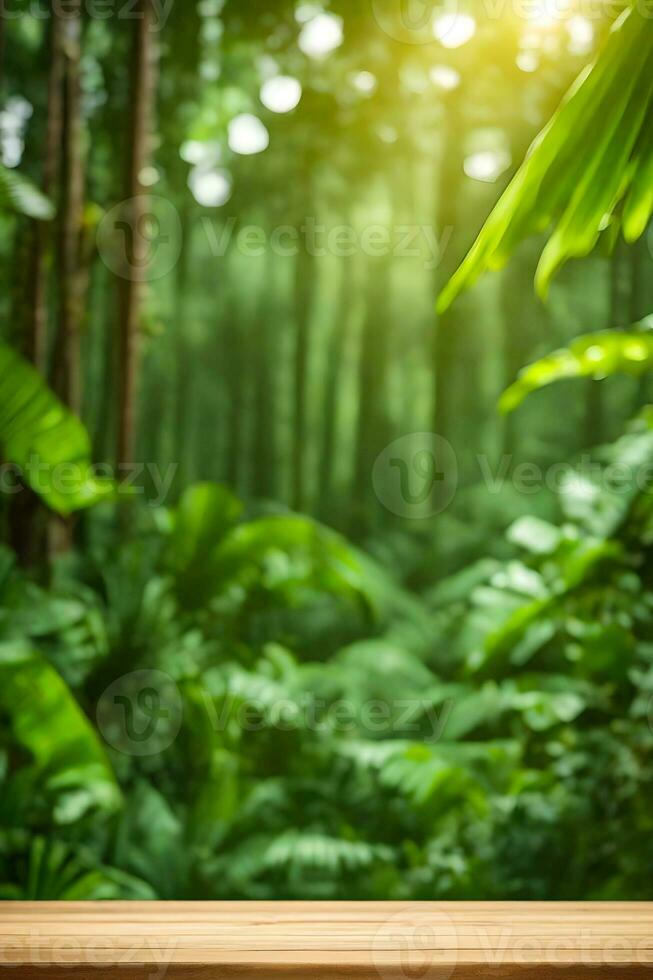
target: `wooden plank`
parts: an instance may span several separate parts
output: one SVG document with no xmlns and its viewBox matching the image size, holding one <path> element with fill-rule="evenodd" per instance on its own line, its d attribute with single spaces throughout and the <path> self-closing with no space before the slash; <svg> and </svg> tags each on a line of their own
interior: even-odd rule
<svg viewBox="0 0 653 980">
<path fill-rule="evenodd" d="M 0 903 L 0 980 L 228 980 L 245 977 L 254 980 L 353 980 L 610 980 L 653 980 L 653 903 L 330 903 L 319 902 L 165 903 Z"/>
</svg>

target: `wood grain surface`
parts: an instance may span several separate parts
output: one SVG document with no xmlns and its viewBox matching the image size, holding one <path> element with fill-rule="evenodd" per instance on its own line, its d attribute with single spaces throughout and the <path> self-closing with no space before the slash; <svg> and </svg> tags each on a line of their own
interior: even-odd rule
<svg viewBox="0 0 653 980">
<path fill-rule="evenodd" d="M 220 980 L 224 978 L 318 978 L 373 980 L 514 980 L 521 977 L 536 980 L 631 980 L 653 977 L 653 903 L 276 903 L 20 903 L 0 902 L 0 977 L 4 980 Z"/>
</svg>

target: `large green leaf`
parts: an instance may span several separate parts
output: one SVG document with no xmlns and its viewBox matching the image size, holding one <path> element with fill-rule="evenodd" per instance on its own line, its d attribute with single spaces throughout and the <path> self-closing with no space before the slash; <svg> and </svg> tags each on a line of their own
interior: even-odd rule
<svg viewBox="0 0 653 980">
<path fill-rule="evenodd" d="M 484 271 L 502 268 L 523 238 L 553 229 L 540 261 L 536 277 L 537 292 L 544 298 L 554 274 L 569 258 L 587 256 L 612 218 L 617 221 L 617 208 L 624 202 L 623 231 L 628 242 L 637 239 L 645 230 L 653 208 L 653 30 L 646 12 L 634 7 L 623 12 L 615 24 L 592 67 L 582 73 L 543 132 L 538 136 L 526 159 L 485 224 L 467 257 L 440 295 L 438 307 L 443 312 L 465 288 L 471 286 Z"/>
<path fill-rule="evenodd" d="M 114 775 L 101 742 L 62 678 L 37 650 L 25 642 L 15 641 L 0 644 L 0 713 L 8 717 L 13 740 L 26 752 L 25 764 L 10 776 L 9 787 L 4 790 L 0 811 L 4 822 L 21 824 L 25 819 L 38 817 L 40 802 L 56 824 L 71 824 L 90 812 L 112 812 L 119 806 L 121 797 Z"/>
<path fill-rule="evenodd" d="M 100 863 L 92 852 L 85 848 L 72 848 L 57 838 L 47 839 L 39 836 L 32 839 L 26 854 L 19 853 L 15 862 L 18 867 L 18 882 L 7 885 L 0 884 L 0 898 L 27 901 L 102 901 L 122 899 L 151 900 L 157 897 L 156 893 L 143 881 L 115 868 L 108 867 Z"/>
<path fill-rule="evenodd" d="M 55 210 L 48 198 L 30 181 L 17 172 L 9 169 L 0 164 L 0 210 L 11 210 L 27 217 L 48 221 L 54 218 Z"/>
<path fill-rule="evenodd" d="M 617 373 L 639 375 L 652 368 L 653 358 L 653 317 L 649 317 L 627 331 L 606 331 L 580 336 L 573 341 L 568 348 L 562 348 L 529 365 L 521 371 L 517 380 L 503 394 L 500 400 L 500 410 L 506 414 L 518 407 L 530 393 L 562 379 L 588 377 L 599 380 Z"/>
<path fill-rule="evenodd" d="M 340 535 L 310 518 L 292 514 L 261 518 L 235 527 L 213 553 L 207 572 L 219 588 L 236 582 L 245 588 L 256 583 L 260 587 L 292 601 L 305 589 L 356 600 L 375 606 L 378 584 L 371 565 Z"/>
<path fill-rule="evenodd" d="M 367 606 L 375 608 L 389 600 L 386 579 L 375 565 L 335 532 L 308 517 L 292 514 L 266 516 L 246 522 L 239 522 L 243 505 L 222 485 L 204 483 L 191 487 L 185 492 L 173 517 L 173 530 L 168 551 L 168 563 L 175 577 L 177 593 L 185 608 L 198 608 L 227 588 L 259 589 L 294 603 L 306 590 L 361 601 Z"/>
<path fill-rule="evenodd" d="M 97 477 L 92 470 L 90 438 L 81 421 L 59 401 L 36 370 L 9 346 L 0 342 L 0 451 L 3 457 L 18 467 L 22 478 L 52 510 L 64 516 L 89 506 L 113 494 L 115 487 L 112 481 Z"/>
</svg>

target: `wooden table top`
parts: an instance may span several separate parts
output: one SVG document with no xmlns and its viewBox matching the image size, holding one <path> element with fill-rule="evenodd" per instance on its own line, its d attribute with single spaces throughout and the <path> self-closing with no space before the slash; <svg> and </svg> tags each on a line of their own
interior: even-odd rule
<svg viewBox="0 0 653 980">
<path fill-rule="evenodd" d="M 653 979 L 653 903 L 382 903 L 270 902 L 34 903 L 0 902 L 0 978 L 19 980 L 121 980 L 217 980 L 234 977 L 269 980 L 287 978 L 382 980 L 516 980 L 519 976 L 541 980 Z"/>
</svg>

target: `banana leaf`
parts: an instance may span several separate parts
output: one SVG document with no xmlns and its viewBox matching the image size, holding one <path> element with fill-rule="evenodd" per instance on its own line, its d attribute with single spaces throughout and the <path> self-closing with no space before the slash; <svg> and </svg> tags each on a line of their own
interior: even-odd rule
<svg viewBox="0 0 653 980">
<path fill-rule="evenodd" d="M 518 407 L 530 393 L 563 379 L 585 377 L 599 380 L 618 373 L 625 373 L 637 376 L 651 369 L 653 356 L 653 317 L 649 317 L 625 331 L 604 331 L 581 336 L 575 339 L 568 348 L 562 348 L 529 365 L 521 371 L 516 382 L 503 393 L 499 403 L 501 413 L 508 414 Z"/>
<path fill-rule="evenodd" d="M 439 297 L 438 310 L 444 312 L 463 290 L 471 286 L 483 272 L 502 268 L 525 237 L 551 231 L 536 273 L 537 293 L 545 299 L 553 276 L 568 259 L 588 255 L 610 223 L 621 224 L 625 239 L 631 243 L 645 233 L 653 208 L 653 29 L 645 11 L 632 7 L 621 13 L 593 64 L 579 76 L 554 116 L 535 141 L 524 162 L 483 227 L 474 245 Z"/>
<path fill-rule="evenodd" d="M 90 812 L 114 812 L 121 804 L 121 795 L 102 743 L 60 675 L 34 647 L 22 641 L 0 643 L 0 714 L 8 718 L 11 743 L 20 746 L 23 751 L 3 790 L 0 806 L 0 822 L 16 826 L 33 819 L 51 819 L 54 824 L 65 825 L 75 822 Z"/>
<path fill-rule="evenodd" d="M 18 467 L 21 478 L 55 512 L 65 516 L 92 505 L 114 493 L 116 487 L 112 481 L 98 477 L 92 472 L 90 439 L 81 421 L 60 402 L 36 370 L 8 345 L 0 342 L 0 451 L 2 458 Z"/>
</svg>

